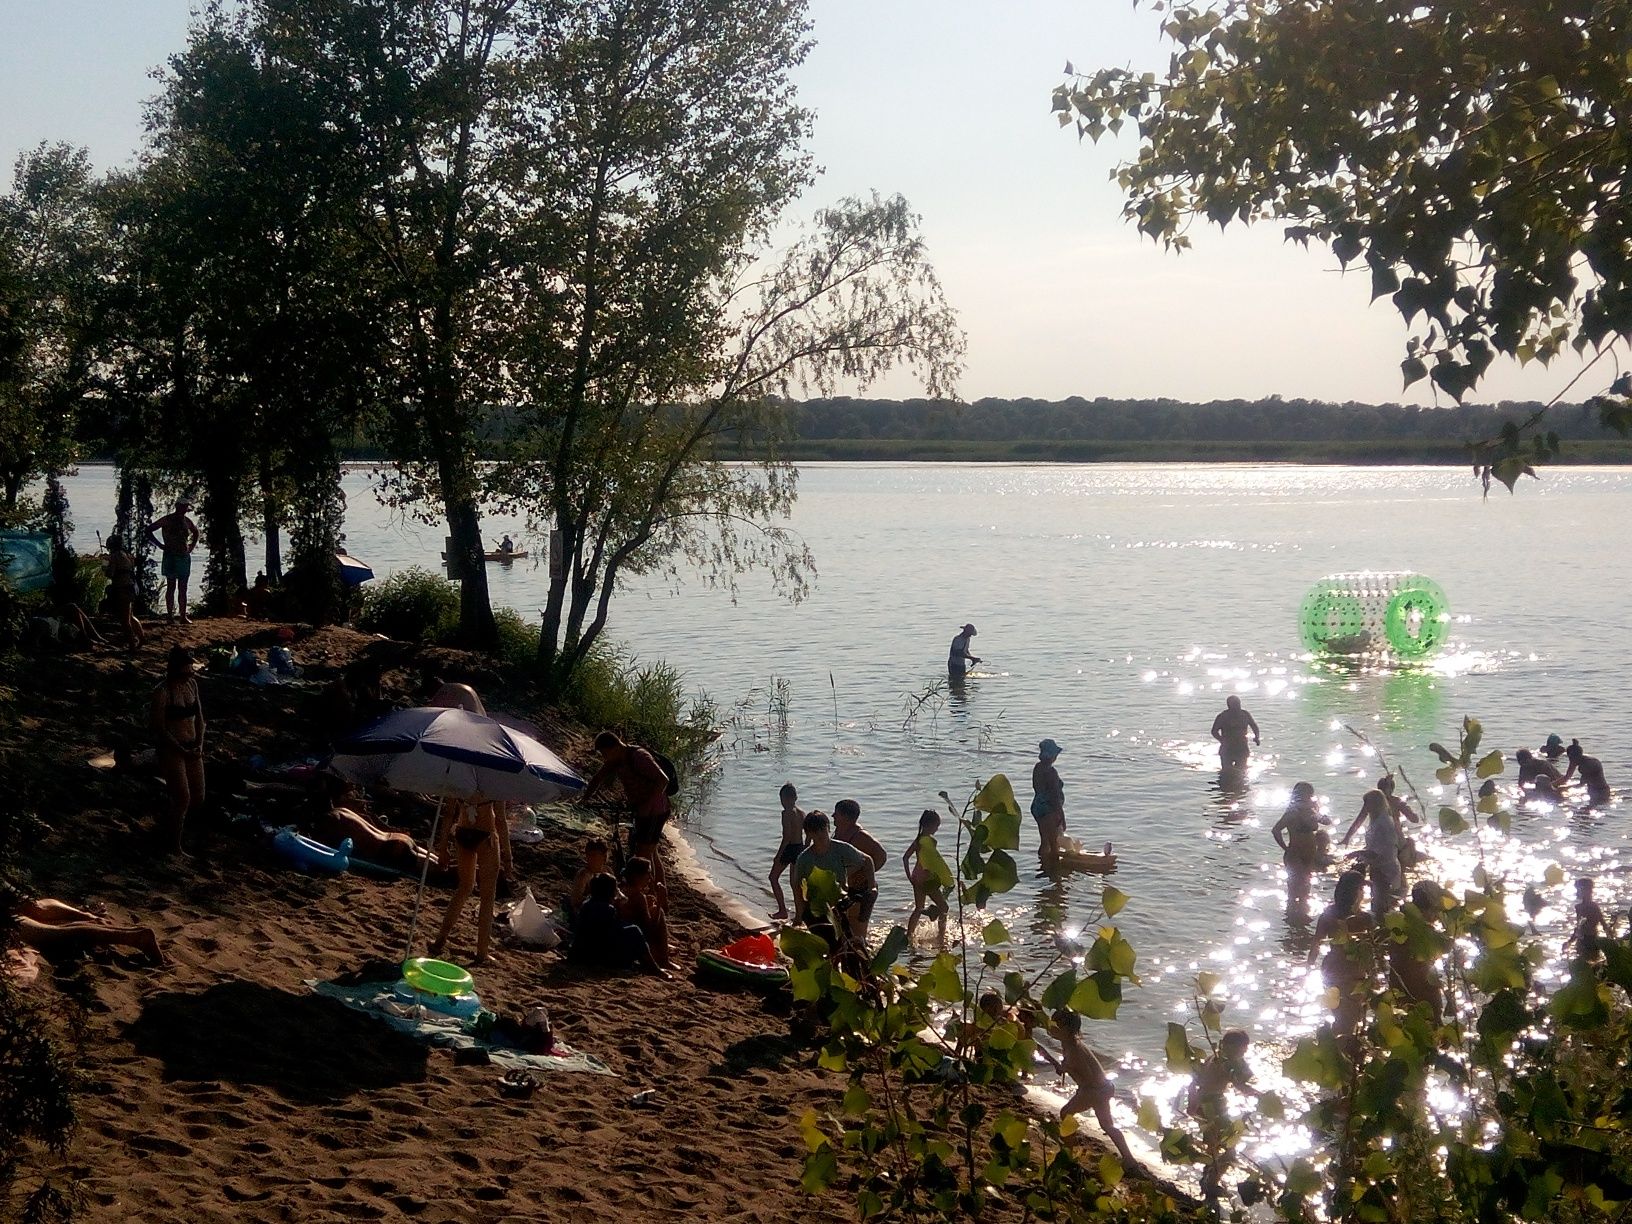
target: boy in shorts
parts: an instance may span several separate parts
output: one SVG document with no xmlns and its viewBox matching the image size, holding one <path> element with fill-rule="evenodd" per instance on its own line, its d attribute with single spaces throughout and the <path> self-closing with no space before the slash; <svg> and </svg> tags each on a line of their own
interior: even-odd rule
<svg viewBox="0 0 1632 1224">
<path fill-rule="evenodd" d="M 792 867 L 805 845 L 805 837 L 803 829 L 804 812 L 797 806 L 797 792 L 791 781 L 783 784 L 779 791 L 781 828 L 781 839 L 769 878 L 777 907 L 771 917 L 784 920 L 789 916 L 785 896 L 780 883 L 781 874 Z"/>
</svg>

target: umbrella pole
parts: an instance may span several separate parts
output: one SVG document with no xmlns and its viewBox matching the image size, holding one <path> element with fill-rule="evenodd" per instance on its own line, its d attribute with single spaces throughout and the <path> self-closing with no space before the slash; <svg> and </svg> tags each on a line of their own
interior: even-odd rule
<svg viewBox="0 0 1632 1224">
<path fill-rule="evenodd" d="M 436 812 L 416 894 L 403 961 L 411 959 L 413 945 L 417 932 L 417 922 L 428 875 L 429 865 L 437 843 L 440 822 L 444 805 L 439 802 Z"/>
</svg>

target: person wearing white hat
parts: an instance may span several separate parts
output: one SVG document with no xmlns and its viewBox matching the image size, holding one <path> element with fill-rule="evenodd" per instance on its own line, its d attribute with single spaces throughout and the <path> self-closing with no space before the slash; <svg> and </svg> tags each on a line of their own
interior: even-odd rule
<svg viewBox="0 0 1632 1224">
<path fill-rule="evenodd" d="M 949 678 L 960 679 L 966 674 L 966 664 L 978 664 L 981 660 L 970 652 L 969 647 L 970 639 L 978 633 L 974 624 L 965 624 L 960 631 L 952 640 L 950 645 L 948 662 Z"/>
</svg>

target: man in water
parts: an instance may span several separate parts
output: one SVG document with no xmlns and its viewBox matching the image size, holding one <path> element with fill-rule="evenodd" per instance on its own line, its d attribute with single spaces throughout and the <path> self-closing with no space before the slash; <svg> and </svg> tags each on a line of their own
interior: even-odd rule
<svg viewBox="0 0 1632 1224">
<path fill-rule="evenodd" d="M 1250 754 L 1246 736 L 1250 730 L 1254 746 L 1261 743 L 1259 728 L 1250 714 L 1244 709 L 1239 696 L 1229 696 L 1225 710 L 1220 712 L 1213 722 L 1210 734 L 1219 744 L 1221 768 L 1227 770 L 1244 770 Z"/>
<path fill-rule="evenodd" d="M 187 594 L 190 575 L 191 555 L 199 540 L 199 529 L 187 515 L 193 506 L 184 498 L 177 502 L 175 511 L 156 520 L 146 528 L 147 535 L 161 548 L 161 573 L 166 583 L 165 591 L 167 618 L 174 621 L 179 601 L 180 621 L 184 624 L 192 623 L 187 611 Z"/>
<path fill-rule="evenodd" d="M 870 858 L 875 872 L 884 866 L 888 856 L 878 841 L 859 824 L 860 806 L 854 799 L 844 799 L 835 804 L 833 811 L 833 839 L 852 845 Z M 850 911 L 849 922 L 852 937 L 865 943 L 872 909 L 878 895 L 875 887 L 871 892 L 870 898 Z M 865 891 L 867 887 L 863 873 L 852 871 L 846 885 L 853 891 Z"/>
<path fill-rule="evenodd" d="M 970 639 L 978 633 L 974 624 L 965 624 L 960 631 L 952 640 L 950 645 L 948 663 L 949 677 L 955 680 L 963 678 L 967 670 L 967 665 L 978 664 L 981 660 L 969 651 Z"/>
<path fill-rule="evenodd" d="M 795 863 L 792 874 L 796 919 L 825 937 L 822 927 L 832 923 L 824 905 L 819 911 L 807 901 L 805 885 L 813 870 L 821 869 L 832 875 L 840 884 L 848 898 L 869 913 L 876 900 L 877 882 L 872 860 L 866 853 L 852 845 L 832 839 L 829 817 L 823 812 L 809 812 L 804 819 L 804 830 L 809 842 Z M 839 938 L 836 927 L 832 938 L 836 944 Z M 859 890 L 851 882 L 858 879 L 860 883 Z"/>
</svg>

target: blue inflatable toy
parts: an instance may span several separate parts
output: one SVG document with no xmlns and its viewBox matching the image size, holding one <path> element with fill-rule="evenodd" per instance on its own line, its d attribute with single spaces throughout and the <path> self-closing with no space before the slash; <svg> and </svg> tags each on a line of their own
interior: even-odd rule
<svg viewBox="0 0 1632 1224">
<path fill-rule="evenodd" d="M 275 833 L 272 841 L 273 849 L 290 864 L 302 870 L 332 874 L 344 873 L 349 867 L 349 858 L 353 845 L 352 839 L 345 838 L 338 848 L 330 847 L 299 834 L 290 826 Z"/>
<path fill-rule="evenodd" d="M 428 992 L 416 989 L 405 978 L 397 982 L 393 992 L 396 997 L 405 1003 L 419 1005 L 429 1011 L 463 1020 L 470 1020 L 482 1010 L 482 1004 L 478 995 L 473 991 L 450 995 Z"/>
</svg>

